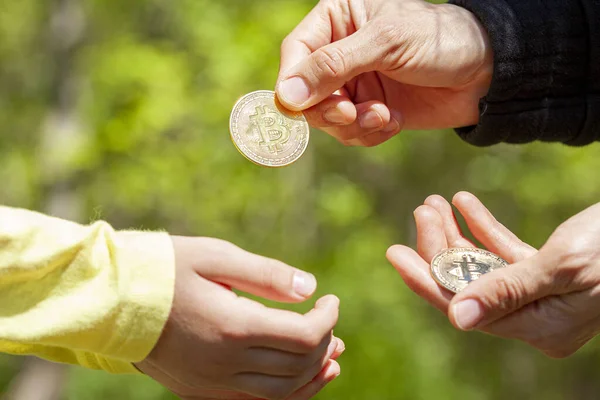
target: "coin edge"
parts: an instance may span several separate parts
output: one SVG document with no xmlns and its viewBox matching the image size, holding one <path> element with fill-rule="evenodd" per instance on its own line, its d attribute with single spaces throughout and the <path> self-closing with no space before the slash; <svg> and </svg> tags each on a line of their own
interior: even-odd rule
<svg viewBox="0 0 600 400">
<path fill-rule="evenodd" d="M 307 138 L 303 147 L 299 154 L 289 162 L 277 164 L 263 164 L 253 159 L 240 148 L 234 137 L 233 121 L 234 122 L 233 116 L 236 110 L 244 100 L 253 95 L 260 94 L 267 94 L 273 96 L 275 105 L 276 95 L 275 91 L 265 90 L 257 90 L 244 95 L 237 100 L 232 109 L 229 120 L 229 125 L 230 139 L 239 153 L 249 161 L 258 166 L 270 168 L 281 168 L 292 165 L 302 157 L 307 150 L 310 139 L 310 127 L 304 115 L 300 113 L 301 120 L 299 121 L 306 126 L 307 133 L 306 136 Z M 280 113 L 281 111 L 276 105 L 276 107 Z"/>
</svg>

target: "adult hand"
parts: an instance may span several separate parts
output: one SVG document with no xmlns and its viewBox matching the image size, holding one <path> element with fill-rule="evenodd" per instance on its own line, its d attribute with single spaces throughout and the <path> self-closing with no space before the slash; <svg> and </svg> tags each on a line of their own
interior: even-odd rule
<svg viewBox="0 0 600 400">
<path fill-rule="evenodd" d="M 449 204 L 439 196 L 431 196 L 415 212 L 418 235 L 418 253 L 404 246 L 392 246 L 388 252 L 388 258 L 411 289 L 448 315 L 453 325 L 460 330 L 478 329 L 501 337 L 518 339 L 528 343 L 551 357 L 560 358 L 571 355 L 600 332 L 600 203 L 585 210 L 559 226 L 539 251 L 524 243 L 494 218 L 475 196 L 461 191 L 454 197 L 453 203 L 463 216 L 473 236 L 491 251 L 506 259 L 511 265 L 503 269 L 494 271 L 469 284 L 463 291 L 455 295 L 437 285 L 429 273 L 429 263 L 436 253 L 448 247 L 474 247 L 462 234 Z"/>
<path fill-rule="evenodd" d="M 305 315 L 268 308 L 257 302 L 235 295 L 231 287 L 276 301 L 301 302 L 310 297 L 317 287 L 314 276 L 277 261 L 252 254 L 220 239 L 173 237 L 176 260 L 176 290 L 171 315 L 156 346 L 147 359 L 136 365 L 140 370 L 166 386 L 181 398 L 199 400 L 225 399 L 229 400 L 274 399 L 302 400 L 311 398 L 341 372 L 336 360 L 344 348 L 343 342 L 332 335 L 338 317 L 339 300 L 331 295 L 317 300 L 315 308 Z"/>
<path fill-rule="evenodd" d="M 289 109 L 304 111 L 310 124 L 324 130 L 345 144 L 371 146 L 384 142 L 403 129 L 433 129 L 466 126 L 477 123 L 479 118 L 478 101 L 488 92 L 493 68 L 493 58 L 487 34 L 474 15 L 462 8 L 447 4 L 431 4 L 421 0 L 321 0 L 318 4 L 284 41 L 281 47 L 280 71 L 276 91 L 281 103 Z"/>
</svg>

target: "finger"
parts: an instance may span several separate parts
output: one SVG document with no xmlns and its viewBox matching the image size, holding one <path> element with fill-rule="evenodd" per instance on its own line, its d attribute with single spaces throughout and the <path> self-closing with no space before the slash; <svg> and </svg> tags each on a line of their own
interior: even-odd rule
<svg viewBox="0 0 600 400">
<path fill-rule="evenodd" d="M 535 301 L 551 294 L 552 288 L 552 278 L 549 272 L 550 268 L 545 267 L 546 260 L 537 254 L 527 259 L 502 269 L 496 270 L 482 276 L 477 280 L 472 282 L 461 292 L 454 297 L 450 306 L 449 319 L 455 327 L 462 330 L 469 330 L 484 327 L 493 322 L 513 313 Z"/>
<path fill-rule="evenodd" d="M 157 381 L 174 392 L 179 398 L 187 400 L 209 400 L 216 400 L 220 399 L 225 400 L 264 400 L 244 393 L 218 389 L 200 389 L 202 393 L 202 398 L 198 393 L 198 389 L 193 387 L 182 384 L 181 382 L 163 371 L 150 362 L 143 362 L 143 365 L 135 364 L 138 369 L 146 375 Z"/>
<path fill-rule="evenodd" d="M 276 87 L 277 95 L 284 106 L 295 111 L 300 111 L 311 107 L 322 101 L 359 74 L 375 69 L 383 55 L 383 46 L 372 46 L 374 31 L 367 26 L 353 34 L 333 43 L 320 47 L 298 64 L 285 71 Z"/>
<path fill-rule="evenodd" d="M 279 72 L 280 76 L 291 68 L 295 66 L 305 59 L 313 52 L 317 49 L 330 43 L 332 38 L 333 29 L 328 8 L 320 1 L 311 11 L 283 41 L 281 47 L 280 65 Z"/>
<path fill-rule="evenodd" d="M 272 348 L 302 354 L 311 353 L 318 349 L 324 340 L 330 340 L 332 331 L 337 323 L 339 314 L 339 299 L 331 294 L 318 300 L 312 310 L 303 315 L 284 310 L 278 310 L 265 307 L 259 307 L 246 311 L 247 319 L 245 326 L 248 332 L 248 336 L 253 338 L 254 346 Z"/>
<path fill-rule="evenodd" d="M 360 140 L 366 138 L 370 135 L 377 133 L 386 134 L 393 136 L 401 130 L 403 122 L 401 114 L 395 110 L 391 110 L 384 104 L 378 101 L 368 101 L 355 106 L 357 116 L 352 123 L 344 125 L 336 126 L 329 125 L 321 128 L 322 129 L 343 143 L 351 145 L 359 145 L 364 146 Z"/>
<path fill-rule="evenodd" d="M 316 106 L 304 111 L 304 114 L 310 126 L 323 129 L 323 128 L 335 126 L 343 126 L 352 124 L 357 119 L 357 110 L 353 102 L 347 98 L 349 97 L 333 94 Z"/>
<path fill-rule="evenodd" d="M 310 383 L 324 370 L 323 366 L 319 364 L 315 364 L 300 376 L 292 377 L 281 377 L 255 373 L 241 373 L 234 375 L 232 380 L 233 386 L 247 393 L 268 399 L 283 399 L 289 397 L 301 388 Z"/>
<path fill-rule="evenodd" d="M 447 244 L 448 242 L 448 247 L 476 247 L 473 243 L 464 237 L 451 206 L 444 198 L 438 195 L 432 195 L 425 200 L 424 204 L 432 207 L 437 210 L 442 218 Z"/>
<path fill-rule="evenodd" d="M 458 192 L 453 199 L 453 203 L 464 217 L 469 229 L 473 234 L 475 238 L 481 242 L 486 248 L 502 257 L 512 264 L 529 257 L 536 253 L 536 249 L 523 242 L 514 234 L 497 220 L 478 198 L 467 192 Z"/>
<path fill-rule="evenodd" d="M 336 338 L 338 337 L 334 338 L 337 339 L 337 345 L 336 349 L 331 357 L 331 358 L 335 360 L 337 359 L 344 353 L 345 349 L 345 345 L 344 341 L 340 338 Z"/>
<path fill-rule="evenodd" d="M 422 205 L 415 210 L 414 214 L 417 231 L 417 249 L 419 254 L 427 263 L 431 263 L 432 259 L 440 252 L 448 247 L 444 230 L 444 226 L 442 218 L 438 212 L 432 207 L 426 205 Z"/>
<path fill-rule="evenodd" d="M 332 358 L 337 348 L 337 340 L 335 346 L 333 343 L 329 346 L 327 354 L 320 359 L 310 368 L 302 374 L 300 375 L 298 389 L 307 384 L 318 378 L 319 374 L 326 370 L 327 366 L 333 361 L 336 362 Z"/>
<path fill-rule="evenodd" d="M 343 132 L 344 128 L 338 128 L 338 136 L 347 135 L 349 136 L 354 135 L 360 135 L 366 132 L 368 132 L 362 136 L 343 142 L 344 144 L 352 146 L 373 147 L 381 144 L 387 141 L 401 132 L 404 124 L 404 120 L 402 114 L 395 110 L 389 110 L 390 116 L 389 122 L 379 129 L 374 132 L 369 132 L 364 127 L 360 121 L 359 124 L 359 129 L 355 129 L 354 134 L 351 130 L 345 133 Z"/>
<path fill-rule="evenodd" d="M 383 130 L 371 133 L 361 138 L 353 139 L 343 143 L 348 146 L 361 147 L 373 147 L 377 146 L 386 142 L 398 134 L 395 128 L 389 128 L 392 130 Z"/>
<path fill-rule="evenodd" d="M 339 376 L 341 372 L 340 364 L 333 360 L 329 360 L 327 364 L 323 369 L 313 380 L 290 396 L 287 400 L 307 400 L 312 398 L 318 394 L 327 384 L 331 382 Z"/>
<path fill-rule="evenodd" d="M 407 286 L 418 295 L 443 312 L 447 314 L 448 306 L 453 295 L 451 292 L 441 287 L 434 281 L 429 272 L 429 265 L 413 250 L 406 246 L 396 245 L 387 250 L 387 258 L 400 274 Z"/>
<path fill-rule="evenodd" d="M 347 135 L 348 136 L 341 136 L 340 139 L 347 140 L 361 137 L 380 130 L 386 127 L 391 122 L 391 115 L 390 111 L 386 105 L 379 101 L 369 101 L 356 105 L 357 114 L 357 118 L 353 124 L 344 129 Z"/>
<path fill-rule="evenodd" d="M 250 253 L 229 243 L 216 240 L 210 251 L 199 256 L 204 259 L 202 271 L 198 271 L 204 278 L 233 287 L 242 291 L 266 298 L 271 300 L 287 302 L 298 302 L 306 300 L 313 294 L 317 286 L 316 278 L 311 274 L 292 267 L 282 262 Z"/>
<path fill-rule="evenodd" d="M 268 348 L 249 348 L 243 355 L 238 363 L 239 373 L 251 373 L 253 372 L 276 376 L 296 376 L 301 374 L 316 363 L 320 361 L 322 368 L 327 361 L 335 356 L 340 345 L 338 339 L 334 337 L 323 341 L 313 353 L 305 354 L 292 353 Z"/>
</svg>

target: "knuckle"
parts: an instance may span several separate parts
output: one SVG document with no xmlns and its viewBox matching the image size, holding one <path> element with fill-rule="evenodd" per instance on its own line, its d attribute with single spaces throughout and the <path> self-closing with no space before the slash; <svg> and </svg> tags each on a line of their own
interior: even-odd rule
<svg viewBox="0 0 600 400">
<path fill-rule="evenodd" d="M 304 327 L 306 328 L 301 328 L 299 332 L 301 333 L 299 341 L 301 346 L 310 351 L 313 351 L 317 349 L 321 343 L 323 339 L 322 335 L 321 335 L 313 329 L 311 329 Z"/>
<path fill-rule="evenodd" d="M 335 47 L 325 47 L 318 50 L 314 53 L 315 67 L 317 70 L 318 75 L 323 75 L 335 78 L 339 77 L 346 72 L 346 58 L 347 56 L 342 49 Z"/>
<path fill-rule="evenodd" d="M 221 331 L 220 333 L 221 339 L 227 342 L 239 342 L 247 340 L 249 337 L 249 333 L 247 328 L 247 324 L 245 321 L 228 319 L 226 323 L 221 327 Z"/>
<path fill-rule="evenodd" d="M 400 25 L 397 20 L 390 18 L 385 18 L 377 22 L 375 27 L 374 44 L 380 52 L 379 63 L 380 68 L 387 68 L 398 69 L 409 66 L 417 69 L 423 61 L 427 59 L 424 55 L 428 54 L 437 43 L 433 38 L 438 36 L 439 33 L 431 30 L 427 25 L 422 23 L 419 18 L 404 19 Z"/>
<path fill-rule="evenodd" d="M 380 47 L 387 47 L 396 45 L 401 42 L 405 33 L 401 28 L 397 21 L 382 21 L 377 27 L 377 33 L 375 36 L 375 44 Z"/>
<path fill-rule="evenodd" d="M 584 237 L 577 237 L 572 239 L 569 246 L 564 246 L 559 257 L 559 265 L 566 267 L 568 269 L 580 270 L 588 265 L 592 262 L 596 255 L 594 251 L 590 251 L 590 247 L 595 248 L 590 245 L 588 238 Z"/>
<path fill-rule="evenodd" d="M 409 31 L 413 36 L 422 29 L 408 29 L 405 25 L 404 29 L 395 21 L 383 21 L 377 26 L 374 43 L 377 48 L 382 50 L 383 60 L 385 64 L 389 64 L 398 67 L 407 63 L 411 57 L 408 51 L 411 47 L 411 41 L 407 34 Z"/>
<path fill-rule="evenodd" d="M 329 128 L 332 124 L 326 119 L 325 115 L 328 110 L 327 106 L 323 106 L 321 103 L 315 106 L 304 111 L 304 115 L 309 125 L 313 127 L 321 130 L 329 134 Z"/>
<path fill-rule="evenodd" d="M 544 271 L 554 287 L 561 288 L 568 288 L 585 286 L 589 279 L 595 280 L 594 269 L 588 268 L 596 262 L 598 255 L 594 250 L 590 251 L 591 247 L 587 238 L 572 238 L 568 241 L 560 241 L 560 243 L 551 243 L 539 253 L 546 255 L 549 261 L 544 266 Z"/>
<path fill-rule="evenodd" d="M 207 247 L 210 253 L 217 255 L 228 254 L 239 248 L 232 243 L 225 240 L 214 238 L 207 238 L 206 241 Z"/>
<path fill-rule="evenodd" d="M 270 291 L 277 289 L 278 285 L 277 286 L 278 278 L 277 280 L 278 274 L 278 266 L 276 261 L 271 259 L 266 259 L 264 263 L 260 273 L 261 277 L 260 276 L 262 286 L 267 290 Z"/>
<path fill-rule="evenodd" d="M 207 267 L 211 267 L 216 270 L 229 260 L 234 253 L 235 255 L 239 248 L 230 242 L 224 240 L 213 238 L 204 238 L 202 245 L 202 257 L 198 258 L 196 262 L 201 265 Z"/>
<path fill-rule="evenodd" d="M 282 42 L 280 48 L 282 51 L 283 54 L 283 50 L 287 49 L 290 45 L 292 41 L 292 39 L 289 34 L 288 36 L 285 37 Z"/>
<path fill-rule="evenodd" d="M 482 299 L 485 307 L 489 309 L 512 310 L 521 308 L 525 300 L 526 290 L 521 280 L 504 275 L 497 278 L 495 282 L 496 289 L 495 290 L 495 294 L 494 298 L 486 297 Z"/>
</svg>

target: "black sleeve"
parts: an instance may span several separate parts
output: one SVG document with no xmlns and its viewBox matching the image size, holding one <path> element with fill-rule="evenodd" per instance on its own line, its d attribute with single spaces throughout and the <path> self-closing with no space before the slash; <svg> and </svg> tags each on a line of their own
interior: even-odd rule
<svg viewBox="0 0 600 400">
<path fill-rule="evenodd" d="M 574 146 L 582 146 L 600 139 L 600 0 L 449 0 L 450 4 L 461 6 L 474 13 L 488 32 L 494 53 L 494 75 L 489 93 L 480 102 L 480 120 L 477 126 L 466 127 L 457 129 L 458 134 L 467 142 L 477 146 L 487 146 L 499 143 L 525 143 L 534 141 L 559 142 Z"/>
</svg>

